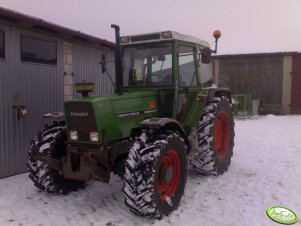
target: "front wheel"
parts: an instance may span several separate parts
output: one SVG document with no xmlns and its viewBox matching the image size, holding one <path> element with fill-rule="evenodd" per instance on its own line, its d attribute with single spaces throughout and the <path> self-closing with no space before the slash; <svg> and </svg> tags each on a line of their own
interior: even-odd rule
<svg viewBox="0 0 301 226">
<path fill-rule="evenodd" d="M 194 170 L 205 175 L 218 175 L 222 174 L 227 171 L 229 166 L 231 162 L 231 157 L 233 156 L 234 136 L 234 122 L 231 105 L 229 101 L 226 97 L 222 96 L 223 97 L 215 97 L 213 101 L 209 102 L 206 106 L 199 122 L 198 129 L 198 150 L 195 156 L 190 160 L 190 164 L 191 164 Z"/>
<path fill-rule="evenodd" d="M 183 195 L 187 177 L 187 160 L 186 147 L 183 138 L 176 133 L 168 132 L 167 133 L 155 136 L 149 136 L 145 133 L 138 137 L 130 150 L 128 158 L 125 165 L 124 185 L 123 192 L 125 199 L 125 204 L 135 213 L 144 216 L 149 216 L 157 218 L 161 218 L 163 215 L 167 215 L 177 208 Z"/>
<path fill-rule="evenodd" d="M 50 126 L 46 126 L 44 130 L 38 134 L 32 142 L 31 147 L 28 153 L 27 152 L 28 160 L 27 167 L 30 173 L 29 176 L 32 181 L 33 181 L 35 186 L 41 190 L 45 191 L 49 193 L 55 193 L 68 194 L 69 192 L 78 190 L 80 188 L 84 188 L 85 182 L 81 181 L 66 179 L 63 176 L 62 172 L 60 172 L 45 163 L 35 159 L 32 155 L 32 151 L 37 150 L 41 154 L 51 157 L 55 159 L 59 159 L 66 154 L 67 143 L 67 139 L 66 128 L 63 122 L 55 123 Z"/>
</svg>

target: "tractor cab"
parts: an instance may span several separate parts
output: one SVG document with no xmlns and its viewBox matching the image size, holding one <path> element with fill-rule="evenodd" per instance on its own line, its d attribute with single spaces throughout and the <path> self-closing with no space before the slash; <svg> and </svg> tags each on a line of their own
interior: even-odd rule
<svg viewBox="0 0 301 226">
<path fill-rule="evenodd" d="M 196 119 L 186 117 L 193 104 L 198 110 L 201 103 L 196 103 L 198 94 L 202 91 L 201 87 L 212 85 L 211 51 L 208 43 L 200 39 L 185 35 L 172 31 L 166 31 L 155 33 L 121 37 L 120 42 L 122 49 L 123 80 L 122 85 L 122 91 L 128 91 L 143 90 L 148 89 L 157 91 L 158 99 L 158 117 L 164 117 L 173 118 L 184 124 L 191 125 Z"/>
</svg>

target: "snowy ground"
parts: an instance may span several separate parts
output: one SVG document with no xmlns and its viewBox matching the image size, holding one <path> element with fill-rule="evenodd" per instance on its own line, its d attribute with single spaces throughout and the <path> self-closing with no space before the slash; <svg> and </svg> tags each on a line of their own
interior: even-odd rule
<svg viewBox="0 0 301 226">
<path fill-rule="evenodd" d="M 236 121 L 236 131 L 234 155 L 230 169 L 225 175 L 216 177 L 212 176 L 207 177 L 196 175 L 190 171 L 184 196 L 179 208 L 169 216 L 164 218 L 160 221 L 151 219 L 142 218 L 129 212 L 123 203 L 123 197 L 120 191 L 123 185 L 122 181 L 118 177 L 114 176 L 109 184 L 92 183 L 84 190 L 72 193 L 66 196 L 53 196 L 37 190 L 28 178 L 28 173 L 0 180 L 0 226 L 13 225 L 56 225 L 60 226 L 67 225 L 100 225 L 109 226 L 158 225 L 162 226 L 169 225 L 209 226 L 264 225 L 280 225 L 267 218 L 265 211 L 270 205 L 283 205 L 293 209 L 301 217 L 301 116 L 274 116 L 270 115 L 254 119 Z M 301 226 L 301 220 L 295 224 Z"/>
</svg>

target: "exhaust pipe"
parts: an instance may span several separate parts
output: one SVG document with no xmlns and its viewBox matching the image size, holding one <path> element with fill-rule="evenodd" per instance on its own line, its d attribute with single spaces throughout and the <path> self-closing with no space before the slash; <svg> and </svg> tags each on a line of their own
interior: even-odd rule
<svg viewBox="0 0 301 226">
<path fill-rule="evenodd" d="M 116 83 L 116 88 L 115 92 L 120 95 L 122 94 L 123 78 L 122 61 L 120 41 L 120 29 L 118 25 L 112 24 L 111 27 L 115 29 L 115 36 L 116 40 L 115 53 L 115 65 Z"/>
</svg>

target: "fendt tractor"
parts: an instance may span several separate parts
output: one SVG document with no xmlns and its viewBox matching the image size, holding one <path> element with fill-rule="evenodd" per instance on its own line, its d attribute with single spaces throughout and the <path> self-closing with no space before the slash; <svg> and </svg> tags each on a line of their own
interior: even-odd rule
<svg viewBox="0 0 301 226">
<path fill-rule="evenodd" d="M 111 172 L 119 175 L 124 182 L 123 193 L 127 207 L 136 214 L 158 218 L 168 214 L 177 208 L 183 195 L 189 167 L 195 171 L 204 175 L 219 175 L 227 171 L 233 154 L 234 138 L 234 123 L 231 105 L 231 92 L 226 88 L 218 88 L 213 84 L 211 59 L 212 53 L 216 53 L 218 39 L 221 35 L 220 31 L 215 31 L 213 35 L 215 39 L 215 49 L 211 50 L 209 44 L 203 40 L 171 31 L 121 37 L 118 25 L 111 25 L 115 30 L 116 41 L 115 54 L 115 82 L 108 72 L 104 54 L 100 60 L 103 76 L 110 76 L 116 92 L 109 96 L 93 96 L 89 93 L 93 91 L 93 82 L 83 82 L 75 84 L 75 88 L 82 98 L 64 102 L 64 113 L 49 113 L 44 116 L 52 118 L 53 124 L 45 127 L 33 140 L 28 155 L 28 167 L 31 179 L 36 187 L 47 192 L 64 194 L 84 188 L 88 181 L 93 180 L 109 183 Z"/>
</svg>

